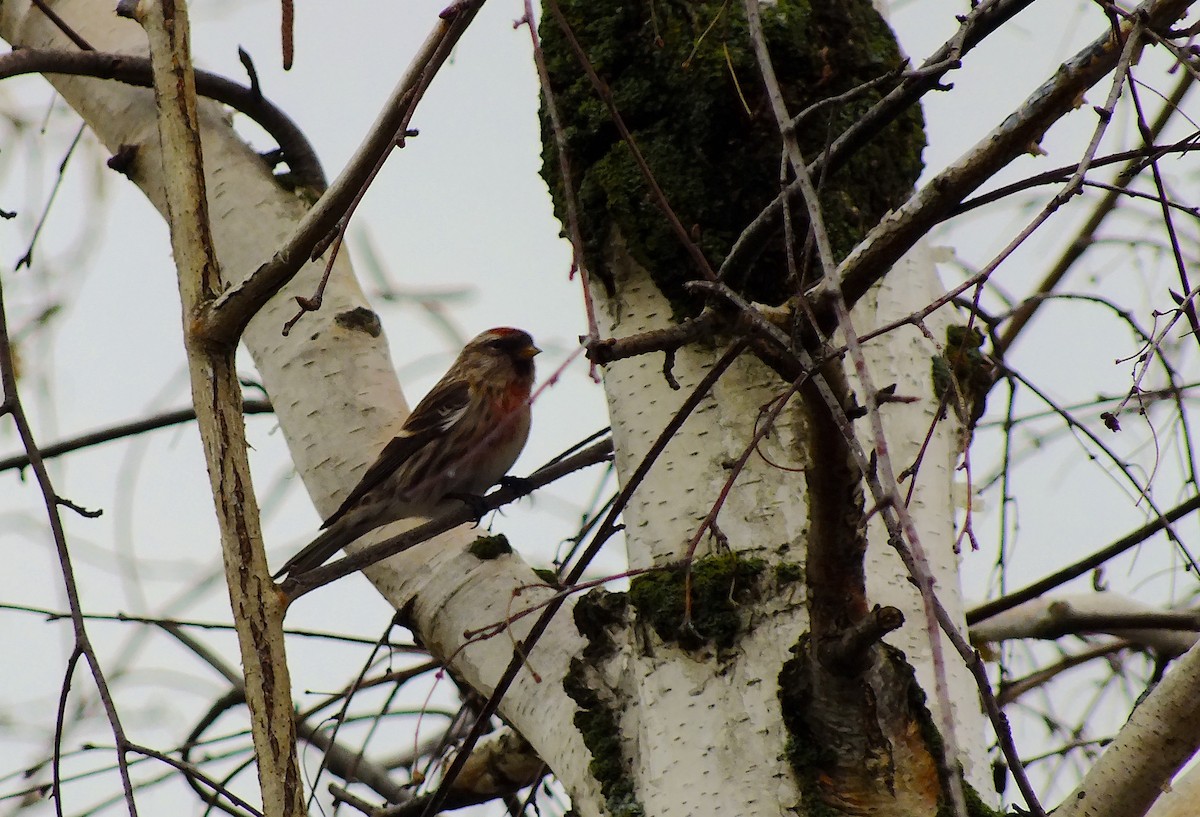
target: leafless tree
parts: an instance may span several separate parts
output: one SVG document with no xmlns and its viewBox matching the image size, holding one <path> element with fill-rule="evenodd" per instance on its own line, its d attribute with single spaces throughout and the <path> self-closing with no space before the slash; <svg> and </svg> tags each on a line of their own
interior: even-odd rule
<svg viewBox="0 0 1200 817">
<path fill-rule="evenodd" d="M 37 484 L 62 589 L 4 609 L 27 626 L 38 613 L 70 624 L 56 715 L 35 751 L 1 769 L 12 812 L 53 805 L 62 813 L 147 810 L 194 796 L 196 811 L 295 816 L 329 802 L 371 815 L 431 814 L 467 806 L 589 814 L 985 814 L 1003 798 L 1035 814 L 1097 815 L 1188 814 L 1195 774 L 1178 775 L 1200 745 L 1200 657 L 1189 517 L 1200 505 L 1190 423 L 1197 337 L 1193 126 L 1184 105 L 1197 65 L 1186 1 L 1078 4 L 1073 21 L 1097 34 L 996 121 L 965 121 L 974 144 L 952 161 L 925 168 L 922 103 L 961 97 L 956 78 L 995 43 L 1012 50 L 996 62 L 1016 70 L 1025 0 L 982 0 L 958 11 L 952 36 L 931 54 L 908 60 L 871 2 L 550 0 L 521 14 L 542 92 L 543 169 L 579 282 L 586 329 L 578 350 L 603 378 L 611 430 L 569 427 L 578 445 L 476 503 L 449 501 L 435 520 L 406 520 L 367 535 L 331 564 L 275 582 L 268 565 L 245 417 L 272 415 L 317 511 L 330 515 L 407 415 L 378 312 L 367 302 L 344 244 L 357 208 L 386 161 L 401 161 L 421 106 L 484 2 L 459 0 L 443 10 L 353 156 L 329 183 L 303 131 L 264 96 L 249 56 L 247 85 L 193 69 L 185 3 L 75 0 L 0 4 L 1 76 L 41 74 L 168 223 L 178 277 L 192 407 L 49 444 L 35 433 L 23 337 L 55 329 L 55 311 L 3 303 L 17 277 L 6 269 L 0 290 L 2 406 L 22 451 L 1 464 Z M 46 463 L 108 440 L 194 421 L 203 447 L 232 615 L 208 624 L 168 610 L 148 618 L 95 609 L 104 574 L 81 566 L 81 540 L 62 516 L 93 513 L 64 493 Z M 129 718 L 138 644 L 109 656 L 92 636 L 102 620 L 160 631 L 221 680 L 186 733 L 156 744 Z M 476 519 L 596 466 L 610 467 L 552 565 L 537 565 Z M 328 584 L 362 571 L 393 614 L 368 638 L 289 629 L 287 616 Z M 338 669 L 339 690 L 299 708 L 287 653 L 298 646 Z M 964 602 L 962 562 L 994 564 L 977 606 Z M 231 109 L 258 124 L 279 147 L 260 156 L 230 122 Z M 1072 160 L 1048 172 L 1029 157 L 1050 140 Z M 282 62 L 295 60 L 292 3 L 283 1 Z M 1051 543 L 1094 536 L 1092 518 L 1107 520 L 1107 540 L 1068 542 L 1046 560 Z M 1088 375 L 1099 356 L 1121 368 L 1100 387 Z M 626 570 L 598 570 L 597 557 L 622 546 Z M 255 384 L 239 378 L 238 349 L 254 360 Z M 40 221 L 17 267 L 35 266 Z M 105 797 L 74 801 L 99 776 Z M 133 559 L 122 581 L 145 582 Z"/>
</svg>

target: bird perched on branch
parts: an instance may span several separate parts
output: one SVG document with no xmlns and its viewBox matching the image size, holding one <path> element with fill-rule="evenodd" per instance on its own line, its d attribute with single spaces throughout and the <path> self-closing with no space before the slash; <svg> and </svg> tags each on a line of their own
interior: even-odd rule
<svg viewBox="0 0 1200 817">
<path fill-rule="evenodd" d="M 297 574 L 319 567 L 339 549 L 375 528 L 405 518 L 432 515 L 443 500 L 457 498 L 466 501 L 480 496 L 505 476 L 525 444 L 530 426 L 530 397 L 534 376 L 533 358 L 540 352 L 527 332 L 503 326 L 481 333 L 465 346 L 450 369 L 417 406 L 338 509 L 321 526 L 327 530 L 285 563 L 275 575 Z"/>
</svg>

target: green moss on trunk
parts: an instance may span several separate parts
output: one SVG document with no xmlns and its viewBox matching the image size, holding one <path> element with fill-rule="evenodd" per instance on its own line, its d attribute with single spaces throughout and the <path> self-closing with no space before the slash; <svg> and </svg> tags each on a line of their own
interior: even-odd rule
<svg viewBox="0 0 1200 817">
<path fill-rule="evenodd" d="M 715 267 L 722 261 L 740 232 L 778 194 L 781 142 L 751 46 L 740 3 L 678 0 L 560 0 L 562 10 L 600 77 L 610 86 L 617 106 L 675 212 Z M 564 126 L 589 264 L 598 276 L 611 281 L 601 249 L 615 229 L 679 312 L 695 311 L 681 285 L 696 276 L 695 267 L 656 206 L 630 152 L 549 13 L 541 26 L 548 69 Z M 892 33 L 868 0 L 780 0 L 776 6 L 763 8 L 763 23 L 778 78 L 793 116 L 815 102 L 843 93 L 896 68 L 902 62 Z M 822 203 L 834 251 L 840 257 L 909 193 L 920 171 L 924 139 L 920 111 L 914 108 L 882 131 L 843 168 L 821 182 Z M 880 97 L 874 89 L 847 102 L 828 106 L 806 120 L 798 134 L 809 161 Z M 754 300 L 778 304 L 797 288 L 788 278 L 782 239 L 777 237 L 742 280 L 730 282 Z M 565 220 L 557 150 L 543 111 L 544 176 L 550 184 L 559 218 Z M 803 243 L 804 217 L 797 211 L 797 238 Z"/>
<path fill-rule="evenodd" d="M 629 597 L 641 621 L 649 623 L 664 642 L 677 643 L 685 649 L 696 650 L 710 642 L 720 649 L 732 647 L 743 628 L 743 606 L 757 597 L 760 590 L 759 578 L 767 565 L 762 559 L 745 558 L 733 553 L 696 560 L 692 565 L 690 586 L 691 622 L 685 621 L 688 591 L 687 572 L 683 569 L 660 570 L 637 577 L 631 581 Z"/>
<path fill-rule="evenodd" d="M 629 762 L 624 754 L 620 736 L 619 714 L 607 702 L 602 694 L 598 668 L 615 651 L 610 631 L 623 626 L 626 608 L 625 594 L 615 594 L 598 589 L 581 597 L 574 608 L 573 616 L 576 626 L 587 642 L 582 655 L 573 659 L 563 683 L 565 692 L 579 707 L 573 721 L 592 757 L 588 769 L 600 785 L 608 811 L 614 817 L 643 817 L 644 809 L 636 799 Z"/>
</svg>

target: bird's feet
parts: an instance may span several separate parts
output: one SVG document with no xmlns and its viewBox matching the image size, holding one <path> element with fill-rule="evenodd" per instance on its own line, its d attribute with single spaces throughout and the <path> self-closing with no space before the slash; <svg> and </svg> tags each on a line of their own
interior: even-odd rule
<svg viewBox="0 0 1200 817">
<path fill-rule="evenodd" d="M 534 482 L 527 477 L 505 476 L 499 480 L 498 484 L 503 488 L 511 489 L 520 493 L 525 494 L 531 493 L 534 489 Z"/>
<path fill-rule="evenodd" d="M 454 492 L 446 495 L 446 498 L 460 501 L 464 503 L 475 518 L 475 527 L 478 527 L 483 518 L 489 511 L 485 498 L 481 495 L 462 492 Z"/>
</svg>

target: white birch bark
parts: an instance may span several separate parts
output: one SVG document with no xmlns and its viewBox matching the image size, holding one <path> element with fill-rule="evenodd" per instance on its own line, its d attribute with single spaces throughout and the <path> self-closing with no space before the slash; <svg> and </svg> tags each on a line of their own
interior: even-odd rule
<svg viewBox="0 0 1200 817">
<path fill-rule="evenodd" d="M 253 319 L 243 338 L 258 367 L 299 473 L 322 517 L 329 515 L 406 417 L 407 409 L 381 329 L 367 321 L 338 321 L 358 309 L 369 309 L 345 252 L 338 258 L 321 311 L 307 315 L 286 338 L 280 330 L 295 311 L 293 295 L 312 295 L 325 261 L 311 263 Z M 511 609 L 514 588 L 538 582 L 531 570 L 514 556 L 484 562 L 462 551 L 476 536 L 467 525 L 366 572 L 384 597 L 398 609 L 412 601 L 416 625 L 440 657 L 450 658 L 464 679 L 486 695 L 513 655 L 509 637 L 494 638 L 460 651 L 464 631 L 506 618 Z M 221 108 L 203 101 L 200 110 L 206 177 L 214 241 L 225 280 L 233 285 L 247 277 L 286 241 L 307 207 L 275 182 L 264 162 L 238 137 Z M 507 694 L 500 711 L 550 763 L 583 814 L 598 814 L 598 791 L 586 769 L 590 756 L 576 731 L 568 728 L 576 705 L 562 691 L 561 680 L 579 645 L 568 607 L 557 616 L 530 658 L 543 680 L 539 685 L 525 670 Z M 113 82 L 55 75 L 47 78 L 111 152 L 129 144 L 139 148 L 130 174 L 159 211 L 165 213 L 153 92 Z M 115 17 L 112 4 L 90 0 L 58 0 L 53 9 L 98 50 L 146 55 L 145 34 L 136 23 Z M 0 5 L 0 36 L 13 46 L 76 49 L 28 0 L 8 0 Z M 523 638 L 529 618 L 514 628 L 513 638 Z M 396 526 L 379 531 L 375 538 L 398 531 Z M 537 592 L 526 592 L 521 599 L 532 602 Z"/>
<path fill-rule="evenodd" d="M 1200 707 L 1195 706 L 1200 694 L 1200 646 L 1194 646 L 1174 663 L 1164 677 L 1138 704 L 1123 727 L 1074 791 L 1054 813 L 1063 817 L 1141 817 L 1151 809 L 1181 768 L 1193 758 L 1200 744 Z M 1192 801 L 1189 809 L 1178 813 L 1196 813 L 1196 803 Z"/>
<path fill-rule="evenodd" d="M 955 422 L 941 422 L 931 438 L 916 478 L 916 487 L 908 509 L 920 533 L 939 600 L 966 634 L 965 612 L 959 579 L 955 497 L 958 492 L 959 441 Z M 904 326 L 863 346 L 877 388 L 896 383 L 896 395 L 921 397 L 920 403 L 887 403 L 880 409 L 894 467 L 904 469 L 912 465 L 934 419 L 932 363 L 937 350 L 915 326 Z M 919 595 L 895 551 L 887 544 L 887 532 L 877 515 L 869 527 L 870 546 L 866 558 L 868 596 L 872 603 L 895 606 L 905 613 L 905 625 L 884 640 L 904 651 L 923 689 L 932 693 L 935 676 L 931 658 L 930 632 L 924 627 Z M 853 311 L 855 326 L 861 334 L 921 310 L 945 292 L 935 270 L 935 250 L 920 243 L 894 266 L 881 285 L 869 292 Z M 946 671 L 961 762 L 966 780 L 986 799 L 993 791 L 985 739 L 986 720 L 980 708 L 977 688 L 970 672 L 941 632 L 942 654 L 948 657 Z M 945 308 L 924 321 L 937 341 L 944 342 L 946 325 L 965 322 L 952 309 Z M 939 725 L 936 698 L 930 693 L 928 702 Z M 870 450 L 869 440 L 863 440 L 865 450 Z"/>
<path fill-rule="evenodd" d="M 1164 614 L 1162 609 L 1113 592 L 1082 593 L 1037 598 L 994 616 L 972 627 L 971 636 L 973 642 L 980 643 L 1029 638 L 1056 640 L 1067 634 L 1107 633 L 1164 656 L 1178 656 L 1188 651 L 1197 641 L 1196 631 L 1149 626 L 1138 627 L 1138 618 Z"/>
<path fill-rule="evenodd" d="M 648 627 L 619 646 L 619 658 L 609 663 L 604 681 L 616 694 L 612 707 L 619 712 L 625 755 L 634 759 L 635 788 L 648 816 L 711 814 L 774 815 L 798 806 L 800 796 L 784 758 L 786 737 L 780 717 L 775 678 L 807 621 L 801 589 L 795 598 L 767 609 L 733 656 L 719 658 L 710 651 L 701 658 L 664 645 Z M 774 373 L 747 353 L 731 367 L 663 451 L 624 511 L 626 544 L 631 569 L 674 562 L 685 555 L 686 545 L 713 505 L 730 472 L 724 463 L 737 459 L 751 436 L 759 407 L 785 387 Z M 692 346 L 678 350 L 672 371 L 681 388 L 673 391 L 663 377 L 661 355 L 642 356 L 613 362 L 603 372 L 619 476 L 625 481 L 722 350 Z M 767 557 L 782 548 L 795 562 L 807 521 L 802 474 L 781 475 L 760 457 L 753 456 L 731 492 L 716 522 L 733 550 L 745 555 Z M 601 335 L 619 337 L 672 326 L 672 306 L 627 253 L 613 247 L 618 299 L 608 300 L 601 285 L 593 286 Z M 787 411 L 764 448 L 775 462 L 795 466 L 796 412 Z M 712 536 L 705 536 L 697 550 L 697 558 L 715 552 Z"/>
<path fill-rule="evenodd" d="M 1200 800 L 1200 766 L 1194 765 L 1177 776 L 1170 786 L 1147 813 L 1148 817 L 1191 817 L 1196 813 L 1197 804 Z"/>
<path fill-rule="evenodd" d="M 749 632 L 730 655 L 688 654 L 662 642 L 645 626 L 619 645 L 618 656 L 607 664 L 601 684 L 620 718 L 626 755 L 632 758 L 639 801 L 650 815 L 732 814 L 773 815 L 799 806 L 799 797 L 786 756 L 776 679 L 795 642 L 809 627 L 801 584 L 755 607 Z M 633 569 L 682 559 L 687 543 L 711 508 L 730 471 L 725 464 L 738 458 L 753 434 L 760 407 L 786 388 L 777 376 L 747 354 L 732 367 L 664 451 L 625 511 L 627 548 Z M 682 390 L 672 391 L 663 378 L 661 355 L 620 360 L 605 368 L 605 384 L 620 476 L 627 477 L 722 349 L 681 348 L 672 371 Z M 718 524 L 731 549 L 745 556 L 803 564 L 806 517 L 804 474 L 783 472 L 756 455 L 750 459 L 719 514 Z M 898 383 L 897 394 L 922 398 L 917 404 L 888 404 L 883 411 L 895 463 L 909 465 L 934 419 L 930 372 L 935 349 L 916 328 L 907 327 L 866 346 L 876 384 Z M 930 555 L 942 603 L 962 622 L 952 496 L 957 445 L 952 423 L 941 423 L 928 449 L 911 509 Z M 933 689 L 930 644 L 918 596 L 880 525 L 872 525 L 867 565 L 870 602 L 899 607 L 906 615 L 905 627 L 884 640 L 904 650 L 925 690 Z M 624 336 L 671 326 L 672 308 L 643 271 L 614 244 L 617 298 L 608 300 L 602 286 L 593 287 L 602 336 Z M 921 308 L 941 293 L 930 253 L 921 250 L 902 261 L 854 313 L 860 333 Z M 947 667 L 963 767 L 976 790 L 988 792 L 984 727 L 973 679 L 957 658 Z M 799 413 L 789 408 L 761 449 L 774 463 L 796 468 Z M 947 315 L 926 320 L 935 336 L 943 336 Z M 697 550 L 698 557 L 714 551 L 708 536 Z"/>
</svg>

